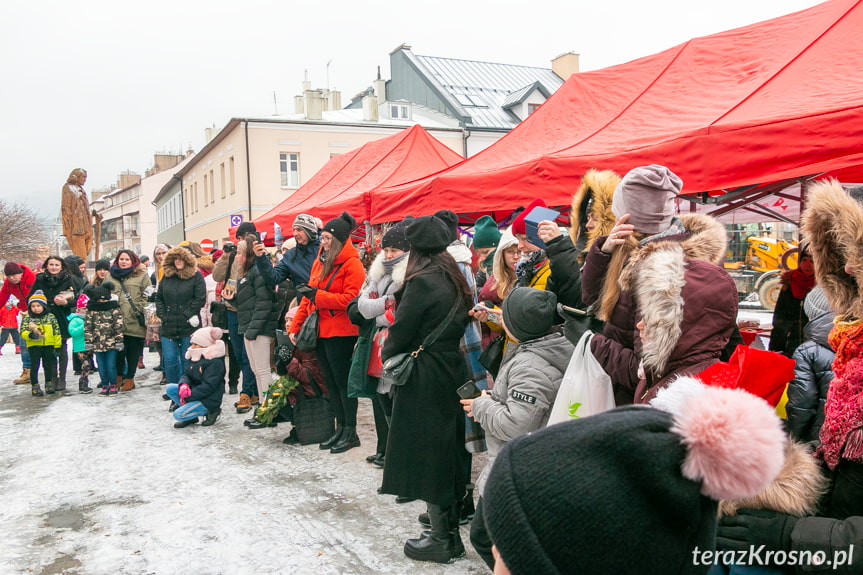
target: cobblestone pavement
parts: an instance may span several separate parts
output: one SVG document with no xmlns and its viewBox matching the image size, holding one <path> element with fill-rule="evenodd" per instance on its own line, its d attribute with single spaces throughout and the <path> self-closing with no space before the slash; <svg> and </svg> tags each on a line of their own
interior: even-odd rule
<svg viewBox="0 0 863 575">
<path fill-rule="evenodd" d="M 222 418 L 212 427 L 193 426 L 177 431 L 161 397 L 160 374 L 151 370 L 158 356 L 148 353 L 135 390 L 111 398 L 79 394 L 70 378 L 71 395 L 32 398 L 28 386 L 10 384 L 20 373 L 20 360 L 7 345 L 0 359 L 0 516 L 0 573 L 71 574 L 342 574 L 389 573 L 434 574 L 488 573 L 486 567 L 470 547 L 467 527 L 461 528 L 468 555 L 448 565 L 415 562 L 402 555 L 403 540 L 421 533 L 415 517 L 425 509 L 420 501 L 398 506 L 392 496 L 376 495 L 382 471 L 364 461 L 374 451 L 374 431 L 370 402 L 361 399 L 359 429 L 363 446 L 335 456 L 311 446 L 286 446 L 281 442 L 290 426 L 252 431 L 245 428 L 232 406 L 237 396 L 225 395 Z M 482 456 L 475 458 L 475 469 L 482 465 Z"/>
</svg>

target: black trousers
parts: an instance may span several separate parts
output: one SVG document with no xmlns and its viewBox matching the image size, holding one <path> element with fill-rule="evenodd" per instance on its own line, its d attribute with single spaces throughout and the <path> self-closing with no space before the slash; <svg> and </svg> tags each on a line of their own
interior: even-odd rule
<svg viewBox="0 0 863 575">
<path fill-rule="evenodd" d="M 123 335 L 124 350 L 118 353 L 116 362 L 117 370 L 117 375 L 125 379 L 134 379 L 137 370 L 138 360 L 142 353 L 145 343 L 145 338 Z"/>
<path fill-rule="evenodd" d="M 316 350 L 317 358 L 323 372 L 324 378 L 328 388 L 330 400 L 337 421 L 340 425 L 355 427 L 357 422 L 358 398 L 348 398 L 347 391 L 348 378 L 353 351 L 358 336 L 340 336 L 318 339 Z"/>
<path fill-rule="evenodd" d="M 222 339 L 227 349 L 228 371 L 228 381 L 229 385 L 236 385 L 238 384 L 241 371 L 239 360 L 235 356 L 233 347 L 230 341 L 229 335 L 226 331 L 222 337 Z"/>
<path fill-rule="evenodd" d="M 483 500 L 480 496 L 476 505 L 475 514 L 472 520 L 470 530 L 470 539 L 471 543 L 478 554 L 485 562 L 492 571 L 494 570 L 494 558 L 491 550 L 492 546 L 492 542 L 484 520 L 483 505 Z"/>
<path fill-rule="evenodd" d="M 52 346 L 33 346 L 28 349 L 30 354 L 31 362 L 30 379 L 31 385 L 35 386 L 39 384 L 38 373 L 41 364 L 45 373 L 45 382 L 56 382 L 56 366 L 55 351 Z"/>
<path fill-rule="evenodd" d="M 377 438 L 377 442 L 376 453 L 385 454 L 389 431 L 389 422 L 392 415 L 392 399 L 389 394 L 383 394 L 377 393 L 375 398 L 372 401 L 375 426 Z"/>
</svg>

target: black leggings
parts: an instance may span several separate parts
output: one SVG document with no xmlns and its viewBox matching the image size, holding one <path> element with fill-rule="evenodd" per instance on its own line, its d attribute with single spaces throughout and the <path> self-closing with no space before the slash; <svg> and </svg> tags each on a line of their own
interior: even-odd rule
<svg viewBox="0 0 863 575">
<path fill-rule="evenodd" d="M 137 370 L 138 360 L 142 352 L 145 345 L 145 338 L 125 335 L 123 336 L 124 350 L 118 353 L 116 362 L 117 370 L 117 375 L 122 377 L 122 379 L 134 379 Z"/>
<path fill-rule="evenodd" d="M 348 377 L 354 348 L 358 336 L 338 336 L 340 337 L 319 338 L 316 349 L 317 359 L 322 370 L 329 393 L 330 401 L 337 421 L 340 425 L 355 427 L 357 422 L 358 398 L 348 398 L 347 392 Z"/>
</svg>

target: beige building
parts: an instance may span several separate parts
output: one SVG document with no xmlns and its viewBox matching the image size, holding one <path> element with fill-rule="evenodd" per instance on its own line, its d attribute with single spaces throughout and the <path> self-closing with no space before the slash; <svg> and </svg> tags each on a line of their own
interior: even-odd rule
<svg viewBox="0 0 863 575">
<path fill-rule="evenodd" d="M 228 239 L 228 230 L 240 220 L 249 221 L 272 209 L 306 182 L 331 158 L 419 123 L 444 144 L 462 155 L 464 149 L 463 132 L 456 121 L 441 114 L 418 106 L 403 103 L 395 118 L 390 116 L 386 103 L 378 103 L 374 96 L 368 96 L 363 109 L 330 109 L 340 106 L 340 93 L 311 89 L 306 81 L 304 95 L 295 100 L 298 113 L 285 116 L 231 119 L 177 175 L 182 181 L 182 198 L 185 239 L 193 241 L 212 240 L 218 248 Z"/>
</svg>

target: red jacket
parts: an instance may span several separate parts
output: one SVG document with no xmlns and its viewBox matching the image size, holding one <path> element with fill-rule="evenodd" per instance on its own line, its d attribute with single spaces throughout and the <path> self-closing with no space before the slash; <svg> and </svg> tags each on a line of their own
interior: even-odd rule
<svg viewBox="0 0 863 575">
<path fill-rule="evenodd" d="M 11 309 L 4 305 L 0 307 L 0 327 L 5 328 L 18 328 L 18 316 L 20 312 L 18 308 L 14 306 Z M 6 342 L 0 342 L 1 345 Z"/>
<path fill-rule="evenodd" d="M 35 274 L 28 266 L 19 264 L 24 271 L 20 282 L 16 285 L 11 283 L 7 278 L 0 289 L 0 306 L 5 306 L 11 294 L 18 298 L 18 308 L 23 312 L 27 312 L 27 301 L 29 293 L 35 281 Z"/>
<path fill-rule="evenodd" d="M 316 257 L 312 267 L 308 286 L 319 288 L 315 295 L 315 303 L 311 303 L 308 298 L 303 298 L 289 329 L 289 333 L 298 334 L 307 316 L 316 309 L 319 311 L 319 337 L 355 336 L 359 335 L 359 328 L 351 322 L 346 311 L 348 303 L 358 295 L 365 279 L 365 270 L 359 258 L 359 254 L 354 245 L 348 242 L 334 260 L 334 269 L 341 264 L 334 278 L 332 273 L 322 280 L 318 280 L 323 263 Z M 332 282 L 327 290 L 323 290 L 332 277 Z"/>
</svg>

